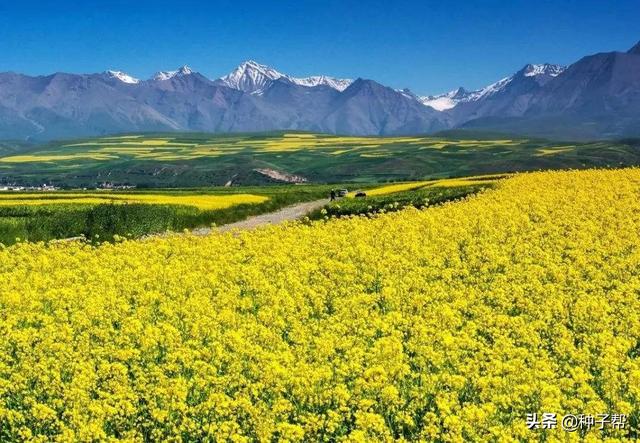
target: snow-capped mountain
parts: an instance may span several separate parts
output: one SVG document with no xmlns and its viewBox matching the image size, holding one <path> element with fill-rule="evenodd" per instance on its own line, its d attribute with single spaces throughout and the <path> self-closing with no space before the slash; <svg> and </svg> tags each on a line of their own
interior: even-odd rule
<svg viewBox="0 0 640 443">
<path fill-rule="evenodd" d="M 553 64 L 529 64 L 525 66 L 523 71 L 523 75 L 527 77 L 539 76 L 543 76 L 556 77 L 566 70 L 567 67 Z"/>
<path fill-rule="evenodd" d="M 76 74 L 60 73 L 44 76 L 30 76 L 9 72 L 0 73 L 0 139 L 25 139 L 44 140 L 110 134 L 121 132 L 196 131 L 208 132 L 261 131 L 293 129 L 356 135 L 391 135 L 431 133 L 448 128 L 470 128 L 553 138 L 590 139 L 640 135 L 640 43 L 627 51 L 602 53 L 585 57 L 568 67 L 546 64 L 528 64 L 514 74 L 478 90 L 470 91 L 463 88 L 436 96 L 418 97 L 408 89 L 397 90 L 363 78 L 354 81 L 323 76 L 295 78 L 253 61 L 245 62 L 228 75 L 213 81 L 185 66 L 177 70 L 160 72 L 148 80 L 139 80 L 121 71 L 108 71 L 97 74 Z"/>
<path fill-rule="evenodd" d="M 481 89 L 472 91 L 468 91 L 462 87 L 444 94 L 432 96 L 427 96 L 419 97 L 422 103 L 435 109 L 441 111 L 451 109 L 462 103 L 473 102 L 492 95 L 500 91 L 513 80 L 513 76 L 504 78 Z"/>
<path fill-rule="evenodd" d="M 514 74 L 479 90 L 470 92 L 447 111 L 452 116 L 457 124 L 483 118 L 499 116 L 506 118 L 515 118 L 524 115 L 528 110 L 532 101 L 544 88 L 546 84 L 555 79 L 566 69 L 562 66 L 549 64 L 528 64 Z"/>
<path fill-rule="evenodd" d="M 455 107 L 459 103 L 465 100 L 469 100 L 474 92 L 470 92 L 461 87 L 457 89 L 444 94 L 418 97 L 419 100 L 425 105 L 439 111 L 444 111 Z"/>
<path fill-rule="evenodd" d="M 478 101 L 492 96 L 502 91 L 516 79 L 520 77 L 535 78 L 536 82 L 541 85 L 549 79 L 554 78 L 561 74 L 567 68 L 559 65 L 549 64 L 529 64 L 512 76 L 504 78 L 481 89 L 472 91 L 468 91 L 461 87 L 455 90 L 443 94 L 419 97 L 420 100 L 424 105 L 429 106 L 439 111 L 444 111 L 456 107 L 458 104 Z"/>
<path fill-rule="evenodd" d="M 46 140 L 128 132 L 195 131 L 206 132 L 245 132 L 289 129 L 360 135 L 389 135 L 427 133 L 448 128 L 448 117 L 420 104 L 417 100 L 370 80 L 357 80 L 341 91 L 328 85 L 343 89 L 345 81 L 325 77 L 296 79 L 254 63 L 246 63 L 237 75 L 228 76 L 233 88 L 219 81 L 213 81 L 187 67 L 158 73 L 150 79 L 132 83 L 128 75 L 118 72 L 94 74 L 57 74 L 35 77 L 8 72 L 0 74 L 0 139 L 29 139 Z M 249 93 L 237 88 L 242 88 L 263 93 Z"/>
<path fill-rule="evenodd" d="M 354 82 L 352 79 L 340 79 L 326 76 L 322 75 L 323 76 L 313 76 L 305 78 L 289 78 L 292 82 L 301 86 L 312 87 L 322 85 L 328 86 L 338 91 L 343 91 Z"/>
<path fill-rule="evenodd" d="M 180 68 L 176 70 L 172 71 L 161 71 L 156 73 L 151 80 L 162 81 L 168 80 L 177 76 L 189 75 L 193 73 L 193 70 L 189 66 L 185 65 Z"/>
<path fill-rule="evenodd" d="M 252 60 L 241 63 L 234 71 L 220 78 L 218 82 L 228 87 L 250 93 L 255 93 L 263 90 L 270 82 L 287 76 L 265 65 L 260 64 Z"/>
<path fill-rule="evenodd" d="M 234 70 L 230 73 L 220 78 L 217 82 L 231 88 L 241 90 L 253 94 L 261 94 L 273 81 L 284 79 L 290 82 L 301 86 L 310 87 L 321 85 L 325 85 L 339 91 L 346 89 L 353 81 L 349 79 L 341 79 L 325 76 L 314 76 L 303 78 L 292 77 L 282 73 L 268 66 L 250 60 L 242 63 Z"/>
<path fill-rule="evenodd" d="M 116 79 L 124 83 L 131 84 L 137 84 L 141 81 L 140 80 L 129 75 L 121 71 L 120 71 L 109 70 L 104 73 L 110 78 Z"/>
</svg>

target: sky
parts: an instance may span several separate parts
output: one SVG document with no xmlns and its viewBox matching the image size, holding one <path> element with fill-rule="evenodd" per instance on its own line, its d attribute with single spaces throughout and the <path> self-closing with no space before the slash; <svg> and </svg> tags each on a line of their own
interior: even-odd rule
<svg viewBox="0 0 640 443">
<path fill-rule="evenodd" d="M 548 63 L 569 64 L 588 54 L 616 50 L 625 51 L 640 40 L 640 0 L 606 0 L 524 1 L 520 0 L 360 1 L 345 0 L 217 1 L 93 1 L 20 2 L 0 0 L 0 70 L 42 75 L 57 72 L 92 73 L 117 68 L 143 80 L 159 70 L 170 70 L 186 64 L 207 77 L 217 78 L 227 73 L 244 60 L 252 59 L 294 76 L 322 74 L 350 78 L 364 77 L 397 88 L 408 88 L 419 94 L 441 93 L 462 86 L 471 89 L 482 87 L 516 71 L 527 63 Z"/>
</svg>

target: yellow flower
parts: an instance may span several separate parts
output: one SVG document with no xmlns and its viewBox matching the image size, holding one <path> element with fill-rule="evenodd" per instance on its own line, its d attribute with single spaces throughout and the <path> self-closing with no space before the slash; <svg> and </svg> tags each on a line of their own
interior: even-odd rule
<svg viewBox="0 0 640 443">
<path fill-rule="evenodd" d="M 526 413 L 589 414 L 609 413 L 636 414 L 640 406 L 640 169 L 519 174 L 498 183 L 496 188 L 467 199 L 429 208 L 316 222 L 293 223 L 240 233 L 166 237 L 93 246 L 84 242 L 44 244 L 24 242 L 0 249 L 0 441 L 67 441 L 537 441 L 541 434 L 525 427 Z M 568 435 L 560 429 L 545 431 L 547 440 L 614 441 L 634 437 L 629 428 Z"/>
</svg>

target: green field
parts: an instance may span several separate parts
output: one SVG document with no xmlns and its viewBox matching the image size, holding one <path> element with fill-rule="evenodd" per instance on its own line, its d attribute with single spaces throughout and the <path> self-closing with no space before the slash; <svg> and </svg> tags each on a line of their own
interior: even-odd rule
<svg viewBox="0 0 640 443">
<path fill-rule="evenodd" d="M 116 236 L 134 238 L 153 233 L 229 223 L 244 219 L 249 216 L 274 211 L 287 205 L 328 197 L 331 185 L 277 185 L 265 187 L 236 187 L 193 190 L 166 190 L 117 192 L 95 191 L 60 191 L 41 193 L 0 192 L 0 243 L 7 245 L 20 241 L 44 241 L 82 236 L 95 242 L 110 241 Z"/>
<path fill-rule="evenodd" d="M 370 216 L 382 213 L 398 211 L 408 207 L 424 208 L 446 202 L 457 200 L 493 187 L 497 180 L 506 177 L 499 175 L 485 176 L 459 179 L 439 180 L 424 182 L 410 182 L 397 185 L 389 185 L 382 187 L 378 187 L 366 192 L 366 197 L 359 198 L 352 194 L 347 198 L 338 200 L 330 203 L 321 210 L 314 211 L 309 217 L 313 219 L 359 215 L 365 215 Z"/>
<path fill-rule="evenodd" d="M 303 178 L 312 183 L 367 183 L 404 180 L 420 180 L 530 170 L 640 165 L 640 141 L 576 143 L 558 143 L 549 141 L 500 137 L 454 131 L 438 137 L 346 137 L 298 132 L 278 132 L 273 133 L 222 135 L 200 134 L 161 134 L 127 135 L 52 143 L 38 146 L 4 144 L 0 152 L 0 183 L 16 183 L 24 185 L 52 184 L 65 187 L 92 187 L 104 182 L 134 185 L 140 187 L 189 187 L 233 185 L 259 185 L 281 181 L 271 177 L 264 171 Z"/>
<path fill-rule="evenodd" d="M 117 236 L 139 237 L 146 234 L 234 222 L 253 215 L 274 211 L 290 204 L 327 197 L 331 188 L 370 189 L 383 182 L 411 182 L 370 191 L 366 199 L 346 198 L 310 215 L 314 218 L 376 213 L 412 206 L 419 207 L 460 198 L 490 186 L 490 182 L 466 182 L 453 186 L 435 183 L 448 177 L 463 177 L 530 170 L 626 166 L 640 164 L 640 141 L 577 143 L 558 143 L 542 140 L 503 138 L 494 134 L 451 132 L 435 137 L 347 137 L 298 132 L 270 133 L 221 135 L 201 134 L 162 134 L 126 135 L 34 145 L 6 142 L 0 143 L 0 184 L 39 185 L 46 183 L 73 190 L 42 194 L 0 193 L 0 243 L 11 244 L 19 240 L 42 241 L 83 235 L 92 240 L 110 240 Z M 77 190 L 97 187 L 101 183 L 136 186 L 135 190 L 110 192 Z M 293 185 L 287 181 L 305 182 Z"/>
<path fill-rule="evenodd" d="M 349 185 L 279 185 L 256 187 L 232 187 L 195 190 L 157 190 L 116 192 L 98 191 L 8 192 L 0 192 L 0 244 L 8 245 L 21 241 L 47 241 L 67 238 L 84 237 L 93 244 L 122 238 L 136 238 L 149 234 L 231 223 L 254 215 L 275 211 L 285 206 L 301 202 L 328 198 L 331 189 L 349 187 L 351 192 L 348 196 L 327 204 L 324 208 L 308 215 L 313 219 L 378 213 L 398 210 L 408 206 L 423 207 L 461 198 L 492 186 L 500 176 L 488 176 L 470 178 L 398 183 L 383 185 L 370 184 L 353 187 Z M 364 198 L 354 197 L 357 190 L 369 194 Z"/>
</svg>

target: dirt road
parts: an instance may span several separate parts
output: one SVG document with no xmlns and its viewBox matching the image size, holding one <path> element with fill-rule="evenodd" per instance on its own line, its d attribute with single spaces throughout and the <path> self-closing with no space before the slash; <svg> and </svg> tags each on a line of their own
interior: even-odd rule
<svg viewBox="0 0 640 443">
<path fill-rule="evenodd" d="M 300 203 L 285 207 L 277 211 L 250 217 L 245 220 L 213 228 L 198 228 L 191 231 L 195 235 L 207 235 L 213 231 L 218 232 L 224 232 L 232 230 L 248 230 L 257 228 L 263 226 L 285 222 L 299 219 L 311 212 L 322 207 L 328 203 L 327 199 L 313 201 Z"/>
</svg>

